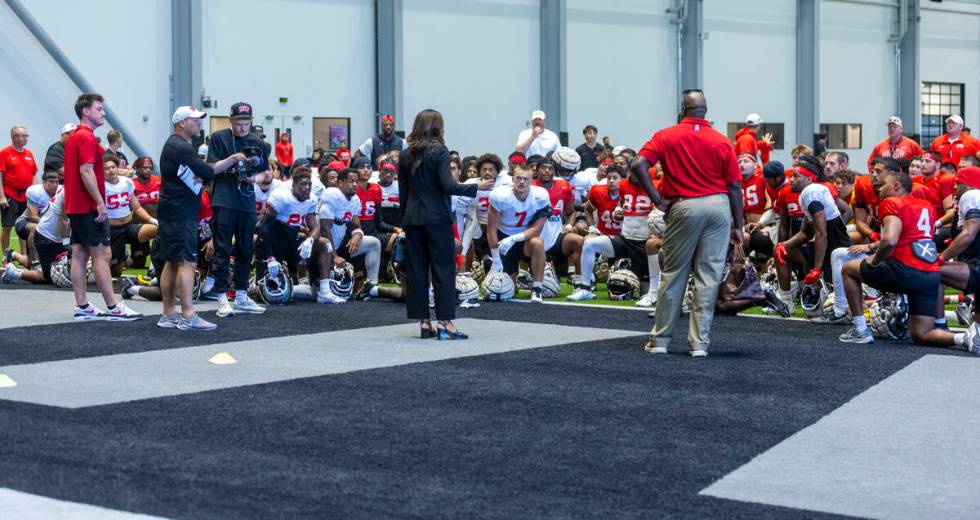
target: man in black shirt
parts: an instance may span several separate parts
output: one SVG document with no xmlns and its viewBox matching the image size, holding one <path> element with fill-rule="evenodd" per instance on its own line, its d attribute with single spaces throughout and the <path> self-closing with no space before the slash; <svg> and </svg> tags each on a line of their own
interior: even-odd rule
<svg viewBox="0 0 980 520">
<path fill-rule="evenodd" d="M 254 248 L 254 235 L 256 224 L 255 182 L 264 177 L 269 168 L 268 157 L 263 141 L 251 130 L 252 108 L 248 103 L 240 102 L 232 105 L 230 117 L 231 127 L 211 134 L 208 152 L 208 162 L 212 165 L 237 153 L 244 153 L 246 158 L 235 163 L 234 167 L 224 174 L 215 176 L 212 199 L 215 255 L 214 272 L 215 286 L 203 297 L 219 301 L 217 316 L 226 317 L 236 313 L 248 313 L 261 314 L 266 310 L 250 299 L 247 292 Z M 234 307 L 228 302 L 230 256 L 236 259 L 233 279 L 236 291 Z"/>
<path fill-rule="evenodd" d="M 579 169 L 582 170 L 593 167 L 598 167 L 598 157 L 605 151 L 605 147 L 596 143 L 597 133 L 597 128 L 590 124 L 585 127 L 583 132 L 586 142 L 574 149 L 579 155 L 581 159 Z"/>
<path fill-rule="evenodd" d="M 155 259 L 166 262 L 160 276 L 160 286 L 163 297 L 163 313 L 156 324 L 163 328 L 176 328 L 182 330 L 213 330 L 217 326 L 200 318 L 193 310 L 193 285 L 197 260 L 197 219 L 201 204 L 201 192 L 205 183 L 214 179 L 215 173 L 225 171 L 234 164 L 245 159 L 244 153 L 237 153 L 210 166 L 200 159 L 191 143 L 192 138 L 200 133 L 203 119 L 207 114 L 192 107 L 183 106 L 177 109 L 172 118 L 174 131 L 164 145 L 160 159 L 161 181 L 161 192 L 157 210 L 159 225 L 157 241 L 160 247 Z M 175 295 L 181 298 L 181 314 L 177 313 L 175 307 Z"/>
<path fill-rule="evenodd" d="M 395 135 L 394 130 L 395 122 L 392 115 L 384 115 L 381 119 L 381 133 L 370 138 L 360 145 L 354 154 L 354 158 L 362 156 L 369 157 L 371 162 L 372 170 L 378 166 L 377 159 L 388 152 L 395 151 L 405 151 L 408 147 L 407 141 Z"/>
<path fill-rule="evenodd" d="M 46 153 L 44 161 L 44 171 L 57 171 L 63 175 L 64 159 L 64 144 L 71 132 L 75 130 L 76 125 L 72 123 L 67 123 L 62 129 L 60 139 L 50 146 Z"/>
</svg>

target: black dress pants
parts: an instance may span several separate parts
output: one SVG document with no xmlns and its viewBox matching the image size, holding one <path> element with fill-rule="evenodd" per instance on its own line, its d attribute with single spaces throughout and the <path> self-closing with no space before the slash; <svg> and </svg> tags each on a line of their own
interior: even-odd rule
<svg viewBox="0 0 980 520">
<path fill-rule="evenodd" d="M 456 260 L 453 223 L 448 222 L 421 226 L 409 225 L 404 227 L 406 238 L 406 274 L 405 281 L 407 312 L 408 319 L 429 319 L 428 294 L 428 279 L 431 272 L 435 303 L 436 318 L 441 321 L 455 320 L 456 300 L 455 278 Z"/>
<path fill-rule="evenodd" d="M 214 291 L 219 293 L 229 291 L 229 257 L 234 256 L 235 260 L 234 285 L 237 290 L 246 290 L 248 286 L 254 248 L 254 237 L 256 222 L 256 212 L 241 211 L 220 207 L 213 208 L 214 250 L 215 257 L 213 275 L 215 280 Z"/>
</svg>

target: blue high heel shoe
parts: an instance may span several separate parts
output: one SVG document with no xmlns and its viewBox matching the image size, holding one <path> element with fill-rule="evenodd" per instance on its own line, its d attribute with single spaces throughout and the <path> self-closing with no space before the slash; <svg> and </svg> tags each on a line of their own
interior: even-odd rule
<svg viewBox="0 0 980 520">
<path fill-rule="evenodd" d="M 463 340 L 468 339 L 469 336 L 457 329 L 454 333 L 447 330 L 444 323 L 440 322 L 437 328 L 438 340 Z"/>
</svg>

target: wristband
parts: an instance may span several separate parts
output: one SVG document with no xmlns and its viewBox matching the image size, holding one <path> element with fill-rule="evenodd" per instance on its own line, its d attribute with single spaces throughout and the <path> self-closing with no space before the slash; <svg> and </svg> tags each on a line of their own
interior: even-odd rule
<svg viewBox="0 0 980 520">
<path fill-rule="evenodd" d="M 525 234 L 524 232 L 520 232 L 510 236 L 509 238 L 513 239 L 514 242 L 520 242 L 525 241 Z"/>
</svg>

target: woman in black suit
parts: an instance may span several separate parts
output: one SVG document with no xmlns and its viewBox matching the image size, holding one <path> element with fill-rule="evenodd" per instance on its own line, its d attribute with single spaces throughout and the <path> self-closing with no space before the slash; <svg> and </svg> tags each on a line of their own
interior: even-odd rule
<svg viewBox="0 0 980 520">
<path fill-rule="evenodd" d="M 440 339 L 467 339 L 466 335 L 456 329 L 454 324 L 456 303 L 455 284 L 456 255 L 451 208 L 451 195 L 475 197 L 478 191 L 492 188 L 492 181 L 483 181 L 478 184 L 460 184 L 453 178 L 450 167 L 450 153 L 443 140 L 444 124 L 442 116 L 437 110 L 425 109 L 416 116 L 411 133 L 407 139 L 408 149 L 400 155 L 398 174 L 402 221 L 406 237 L 406 274 L 405 281 L 408 318 L 420 320 L 421 338 L 436 336 Z M 430 274 L 434 291 L 435 309 L 438 327 L 434 329 L 429 318 L 428 291 Z"/>
</svg>

